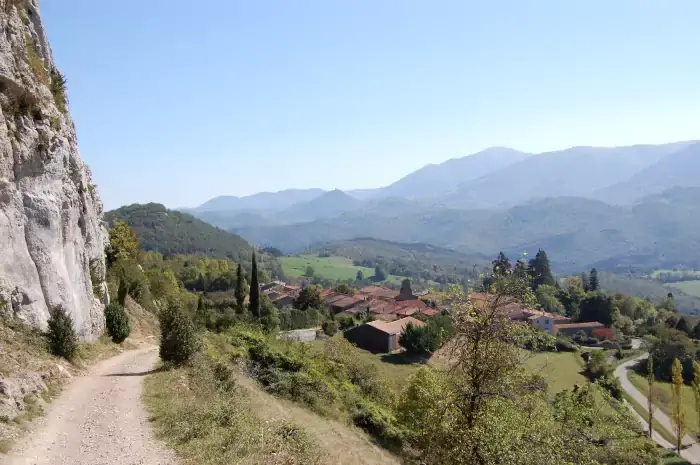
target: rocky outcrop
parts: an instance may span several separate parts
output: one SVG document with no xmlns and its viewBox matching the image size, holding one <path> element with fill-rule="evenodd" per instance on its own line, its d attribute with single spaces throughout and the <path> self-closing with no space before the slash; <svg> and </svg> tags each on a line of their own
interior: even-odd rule
<svg viewBox="0 0 700 465">
<path fill-rule="evenodd" d="M 62 305 L 73 317 L 77 330 L 84 341 L 99 337 L 104 328 L 103 300 L 107 298 L 104 285 L 106 232 L 102 219 L 102 205 L 88 168 L 80 158 L 74 124 L 68 112 L 64 78 L 53 63 L 52 55 L 40 18 L 37 0 L 0 0 L 0 308 L 38 327 L 45 328 L 50 309 Z"/>
</svg>

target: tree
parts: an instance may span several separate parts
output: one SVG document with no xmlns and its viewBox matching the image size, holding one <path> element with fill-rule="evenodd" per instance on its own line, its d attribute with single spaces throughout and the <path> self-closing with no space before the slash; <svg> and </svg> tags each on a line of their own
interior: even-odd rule
<svg viewBox="0 0 700 465">
<path fill-rule="evenodd" d="M 512 267 L 510 262 L 507 256 L 502 252 L 500 252 L 496 260 L 492 261 L 493 267 L 493 271 L 492 269 L 494 275 L 505 276 L 509 275 L 512 271 Z"/>
<path fill-rule="evenodd" d="M 339 327 L 339 325 L 337 321 L 330 319 L 326 319 L 322 324 L 322 329 L 325 334 L 330 337 L 334 336 L 337 332 Z"/>
<path fill-rule="evenodd" d="M 551 272 L 550 264 L 546 252 L 540 249 L 534 259 L 530 260 L 528 270 L 532 280 L 532 286 L 535 291 L 540 285 L 557 285 Z"/>
<path fill-rule="evenodd" d="M 700 432 L 700 363 L 694 360 L 693 365 L 693 370 L 694 374 L 692 384 L 692 388 L 694 396 L 696 412 L 699 430 Z"/>
<path fill-rule="evenodd" d="M 260 318 L 260 292 L 258 280 L 258 270 L 257 266 L 256 255 L 253 250 L 252 258 L 251 275 L 250 284 L 250 288 L 249 309 L 254 318 Z"/>
<path fill-rule="evenodd" d="M 337 286 L 336 285 L 335 291 L 341 294 L 349 295 L 353 295 L 355 294 L 355 290 L 350 286 L 346 283 L 342 283 Z"/>
<path fill-rule="evenodd" d="M 680 454 L 682 444 L 682 440 L 686 433 L 686 415 L 685 408 L 683 404 L 682 391 L 684 383 L 683 374 L 683 368 L 680 360 L 675 359 L 673 363 L 672 370 L 672 424 L 675 436 L 676 436 L 676 445 L 677 453 Z"/>
<path fill-rule="evenodd" d="M 197 302 L 197 306 L 194 317 L 195 325 L 198 327 L 202 327 L 206 326 L 208 319 L 208 310 L 206 305 L 204 299 L 203 295 L 199 294 Z"/>
<path fill-rule="evenodd" d="M 106 256 L 109 264 L 113 264 L 120 260 L 127 259 L 133 259 L 137 257 L 139 249 L 139 240 L 133 229 L 124 221 L 117 220 L 109 232 L 109 245 Z"/>
<path fill-rule="evenodd" d="M 63 307 L 59 305 L 50 311 L 50 317 L 48 321 L 48 329 L 46 335 L 49 349 L 52 354 L 70 360 L 75 356 L 78 348 L 78 338 L 74 326 L 72 317 L 67 313 Z"/>
<path fill-rule="evenodd" d="M 238 311 L 241 312 L 244 310 L 244 306 L 245 298 L 247 294 L 247 290 L 246 288 L 247 284 L 243 272 L 242 265 L 239 263 L 236 270 L 236 284 L 234 294 L 237 306 Z"/>
<path fill-rule="evenodd" d="M 314 276 L 315 272 L 314 268 L 310 266 L 307 266 L 305 272 L 305 276 L 310 278 Z"/>
<path fill-rule="evenodd" d="M 513 274 L 514 274 L 516 278 L 524 280 L 527 278 L 527 267 L 524 261 L 520 259 L 520 260 L 517 261 L 513 270 Z"/>
<path fill-rule="evenodd" d="M 588 275 L 584 272 L 582 272 L 580 277 L 582 289 L 585 291 L 583 292 L 588 292 L 590 289 L 590 281 Z"/>
<path fill-rule="evenodd" d="M 261 315 L 259 321 L 266 333 L 271 333 L 276 332 L 279 328 L 281 322 L 278 309 L 270 302 L 268 297 L 264 295 L 261 301 Z"/>
<path fill-rule="evenodd" d="M 598 291 L 599 292 L 589 292 L 583 299 L 580 304 L 580 310 L 579 319 L 583 322 L 599 322 L 607 326 L 611 325 L 615 319 L 613 300 L 611 297 Z"/>
<path fill-rule="evenodd" d="M 647 361 L 647 374 L 648 394 L 647 399 L 648 421 L 648 437 L 652 439 L 653 433 L 653 419 L 656 408 L 655 402 L 655 378 L 653 364 L 653 356 L 650 354 Z"/>
<path fill-rule="evenodd" d="M 381 266 L 377 265 L 375 268 L 375 273 L 373 279 L 375 281 L 385 281 L 387 278 L 386 272 Z"/>
<path fill-rule="evenodd" d="M 126 298 L 128 294 L 128 286 L 125 277 L 121 276 L 119 279 L 118 289 L 117 296 L 117 301 L 121 307 L 125 305 Z"/>
<path fill-rule="evenodd" d="M 589 283 L 588 290 L 592 292 L 598 291 L 599 289 L 599 282 L 598 273 L 595 267 L 590 272 L 589 279 Z"/>
<path fill-rule="evenodd" d="M 545 312 L 563 315 L 566 310 L 563 304 L 557 298 L 559 291 L 556 287 L 549 285 L 540 285 L 535 293 L 538 303 Z"/>
<path fill-rule="evenodd" d="M 106 329 L 113 342 L 118 344 L 124 341 L 130 334 L 130 323 L 128 314 L 126 312 L 124 307 L 117 302 L 111 302 L 105 309 L 104 313 L 105 315 Z"/>
<path fill-rule="evenodd" d="M 302 310 L 306 310 L 310 308 L 319 309 L 323 306 L 323 300 L 320 294 L 322 289 L 317 285 L 309 285 L 302 290 L 294 301 L 294 308 Z"/>
<path fill-rule="evenodd" d="M 160 328 L 161 326 L 160 356 L 163 361 L 172 363 L 176 365 L 181 365 L 187 363 L 201 347 L 201 343 L 191 319 L 187 314 L 179 301 L 174 300 L 163 310 L 159 313 Z"/>
<path fill-rule="evenodd" d="M 691 336 L 695 339 L 700 339 L 700 322 L 697 323 L 699 324 L 696 324 L 693 330 L 693 336 Z"/>
<path fill-rule="evenodd" d="M 356 279 L 358 281 L 362 281 L 364 280 L 364 276 L 362 270 L 358 270 L 357 272 Z"/>
</svg>

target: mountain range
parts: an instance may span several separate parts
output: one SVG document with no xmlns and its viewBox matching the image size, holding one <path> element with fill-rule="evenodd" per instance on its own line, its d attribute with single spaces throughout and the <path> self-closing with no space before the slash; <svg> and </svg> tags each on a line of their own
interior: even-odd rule
<svg viewBox="0 0 700 465">
<path fill-rule="evenodd" d="M 700 223 L 696 218 L 700 199 L 700 143 L 691 141 L 659 145 L 640 145 L 614 148 L 580 147 L 538 154 L 529 154 L 506 148 L 491 148 L 473 155 L 422 168 L 383 188 L 354 191 L 307 189 L 258 194 L 246 197 L 217 197 L 187 212 L 218 227 L 234 232 L 256 245 L 277 247 L 285 252 L 297 252 L 326 242 L 364 237 L 411 243 L 422 242 L 457 250 L 466 254 L 494 254 L 501 250 L 518 254 L 543 248 L 551 252 L 555 266 L 562 270 L 575 270 L 596 265 L 610 269 L 621 266 L 666 263 L 700 263 L 700 248 L 691 231 Z"/>
</svg>

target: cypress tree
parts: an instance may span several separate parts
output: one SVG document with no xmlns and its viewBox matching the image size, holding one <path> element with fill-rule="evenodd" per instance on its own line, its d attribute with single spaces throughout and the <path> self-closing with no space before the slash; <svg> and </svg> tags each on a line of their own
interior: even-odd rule
<svg viewBox="0 0 700 465">
<path fill-rule="evenodd" d="M 251 277 L 250 284 L 250 290 L 249 309 L 252 314 L 255 318 L 260 318 L 260 300 L 258 278 L 258 271 L 255 252 L 253 252 L 252 257 Z"/>
<path fill-rule="evenodd" d="M 584 292 L 588 292 L 590 289 L 590 280 L 588 276 L 584 271 L 581 275 L 581 282 Z"/>
<path fill-rule="evenodd" d="M 498 258 L 492 262 L 493 266 L 493 274 L 497 276 L 506 276 L 510 274 L 512 270 L 511 264 L 507 256 L 502 252 L 500 252 Z"/>
<path fill-rule="evenodd" d="M 599 290 L 599 283 L 598 274 L 597 270 L 594 268 L 590 270 L 589 281 L 589 291 L 594 292 L 598 290 Z"/>
<path fill-rule="evenodd" d="M 243 273 L 242 265 L 239 263 L 237 267 L 236 274 L 236 282 L 235 293 L 234 293 L 239 312 L 242 312 L 244 309 L 244 301 L 246 296 L 245 283 L 245 279 Z"/>
</svg>

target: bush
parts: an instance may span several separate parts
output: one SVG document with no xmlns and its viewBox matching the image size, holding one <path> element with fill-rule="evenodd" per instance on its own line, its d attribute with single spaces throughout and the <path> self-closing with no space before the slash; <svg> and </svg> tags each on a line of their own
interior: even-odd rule
<svg viewBox="0 0 700 465">
<path fill-rule="evenodd" d="M 567 338 L 557 338 L 555 342 L 555 347 L 558 352 L 575 352 L 579 350 L 578 346 L 574 344 Z"/>
<path fill-rule="evenodd" d="M 350 316 L 343 316 L 337 318 L 339 329 L 342 331 L 352 328 L 356 325 L 354 318 Z"/>
<path fill-rule="evenodd" d="M 337 333 L 338 329 L 338 323 L 334 320 L 327 320 L 323 322 L 322 327 L 323 331 L 327 336 L 331 337 L 335 335 Z"/>
<path fill-rule="evenodd" d="M 118 344 L 124 341 L 130 334 L 130 324 L 128 315 L 126 312 L 124 307 L 117 302 L 112 302 L 104 310 L 107 331 L 113 342 Z"/>
<path fill-rule="evenodd" d="M 160 356 L 163 361 L 179 365 L 187 363 L 197 351 L 198 352 L 201 346 L 201 342 L 192 321 L 182 308 L 178 302 L 173 302 L 164 310 L 160 313 L 159 317 L 161 328 Z"/>
<path fill-rule="evenodd" d="M 401 346 L 405 348 L 407 352 L 414 354 L 428 354 L 433 353 L 437 350 L 454 335 L 454 330 L 450 316 L 440 316 L 429 320 L 425 326 L 417 327 L 409 322 L 399 340 Z"/>
<path fill-rule="evenodd" d="M 78 338 L 74 326 L 72 317 L 68 314 L 62 306 L 57 306 L 52 310 L 48 323 L 48 330 L 46 335 L 50 352 L 54 355 L 66 358 L 70 360 L 75 356 L 78 346 Z"/>
</svg>

